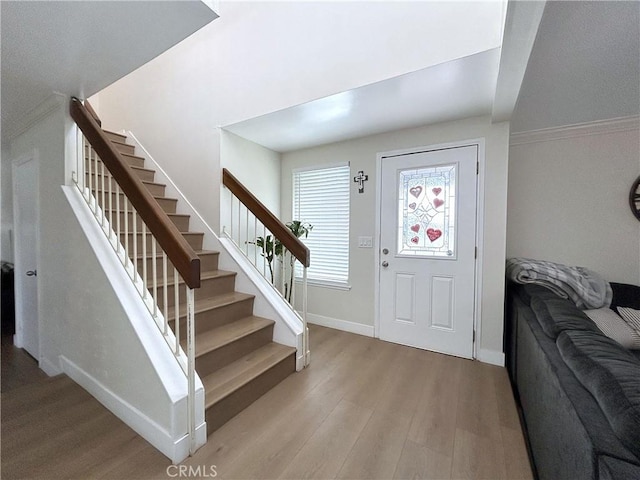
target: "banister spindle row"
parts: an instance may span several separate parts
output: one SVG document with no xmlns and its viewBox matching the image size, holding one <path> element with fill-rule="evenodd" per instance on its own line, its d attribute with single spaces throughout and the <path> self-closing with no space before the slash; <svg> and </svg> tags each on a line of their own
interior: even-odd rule
<svg viewBox="0 0 640 480">
<path fill-rule="evenodd" d="M 195 304 L 194 289 L 200 286 L 200 260 L 188 243 L 121 156 L 97 124 L 97 114 L 90 108 L 91 113 L 76 99 L 72 99 L 70 112 L 78 127 L 76 171 L 72 173 L 72 179 L 107 239 L 148 309 L 151 316 L 188 379 L 187 410 L 190 451 L 195 453 L 195 409 L 194 326 Z M 181 311 L 186 313 L 186 355 L 181 346 Z M 170 300 L 169 270 L 173 272 L 172 278 L 173 294 Z M 162 276 L 158 275 L 158 261 L 160 257 L 162 262 Z M 185 284 L 186 290 L 181 300 L 180 284 Z M 171 320 L 169 308 L 172 300 L 174 315 Z M 172 332 L 169 324 L 172 319 L 174 324 Z M 157 281 L 163 282 L 160 289 Z M 186 303 L 181 310 L 181 301 Z"/>
</svg>

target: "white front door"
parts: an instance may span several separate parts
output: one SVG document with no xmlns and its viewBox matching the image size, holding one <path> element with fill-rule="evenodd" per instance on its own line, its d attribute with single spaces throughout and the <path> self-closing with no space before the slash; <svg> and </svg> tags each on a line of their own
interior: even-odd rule
<svg viewBox="0 0 640 480">
<path fill-rule="evenodd" d="M 381 196 L 379 290 L 380 338 L 388 341 L 468 358 L 473 356 L 474 301 L 475 289 L 476 206 L 478 144 L 415 153 L 381 157 Z"/>
<path fill-rule="evenodd" d="M 35 154 L 31 157 L 20 159 L 13 164 L 13 187 L 15 238 L 15 271 L 16 321 L 15 344 L 30 353 L 35 359 L 39 360 L 39 329 L 37 275 L 37 224 L 38 166 Z"/>
</svg>

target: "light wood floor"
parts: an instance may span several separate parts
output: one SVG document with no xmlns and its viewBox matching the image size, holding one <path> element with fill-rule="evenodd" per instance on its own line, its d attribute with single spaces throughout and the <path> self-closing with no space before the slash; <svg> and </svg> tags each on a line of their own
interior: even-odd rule
<svg viewBox="0 0 640 480">
<path fill-rule="evenodd" d="M 300 478 L 435 479 L 532 479 L 518 418 L 505 369 L 392 344 L 320 327 L 311 327 L 312 366 L 288 378 L 211 436 L 208 443 L 182 465 L 184 475 L 165 458 L 68 378 L 43 379 L 40 372 L 29 369 L 12 347 L 3 344 L 2 393 L 2 479 L 65 478 L 81 479 L 98 478 L 129 479 L 214 478 L 235 479 Z M 12 350 L 14 369 L 5 352 Z"/>
</svg>

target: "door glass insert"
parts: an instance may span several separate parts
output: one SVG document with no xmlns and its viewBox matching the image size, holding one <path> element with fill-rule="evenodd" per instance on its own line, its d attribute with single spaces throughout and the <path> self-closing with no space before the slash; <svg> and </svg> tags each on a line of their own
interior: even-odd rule
<svg viewBox="0 0 640 480">
<path fill-rule="evenodd" d="M 397 255 L 456 258 L 455 244 L 455 214 L 456 202 L 455 196 L 457 165 L 452 164 L 404 170 L 399 171 L 398 206 L 398 220 Z"/>
</svg>

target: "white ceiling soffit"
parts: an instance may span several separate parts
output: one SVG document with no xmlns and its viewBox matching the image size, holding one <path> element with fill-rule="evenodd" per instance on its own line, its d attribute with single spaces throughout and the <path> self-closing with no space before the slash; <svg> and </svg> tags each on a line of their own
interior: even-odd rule
<svg viewBox="0 0 640 480">
<path fill-rule="evenodd" d="M 1 102 L 3 138 L 7 127 L 11 131 L 11 126 L 55 92 L 86 98 L 94 94 L 157 56 L 216 18 L 217 14 L 206 4 L 198 0 L 178 1 L 4 1 L 0 2 L 1 13 L 2 95 Z"/>
<path fill-rule="evenodd" d="M 395 130 L 491 113 L 499 63 L 500 49 L 494 49 L 458 59 L 282 110 L 227 126 L 226 130 L 278 152 L 285 152 Z"/>
<path fill-rule="evenodd" d="M 640 114 L 640 2 L 609 2 L 554 1 L 547 2 L 511 123 L 511 132 L 520 132 L 636 115 Z"/>
<path fill-rule="evenodd" d="M 493 107 L 493 122 L 500 122 L 509 120 L 514 110 L 533 46 L 543 13 L 546 2 L 541 0 L 536 2 L 526 1 L 509 1 L 507 7 L 500 62 L 496 91 Z"/>
</svg>

